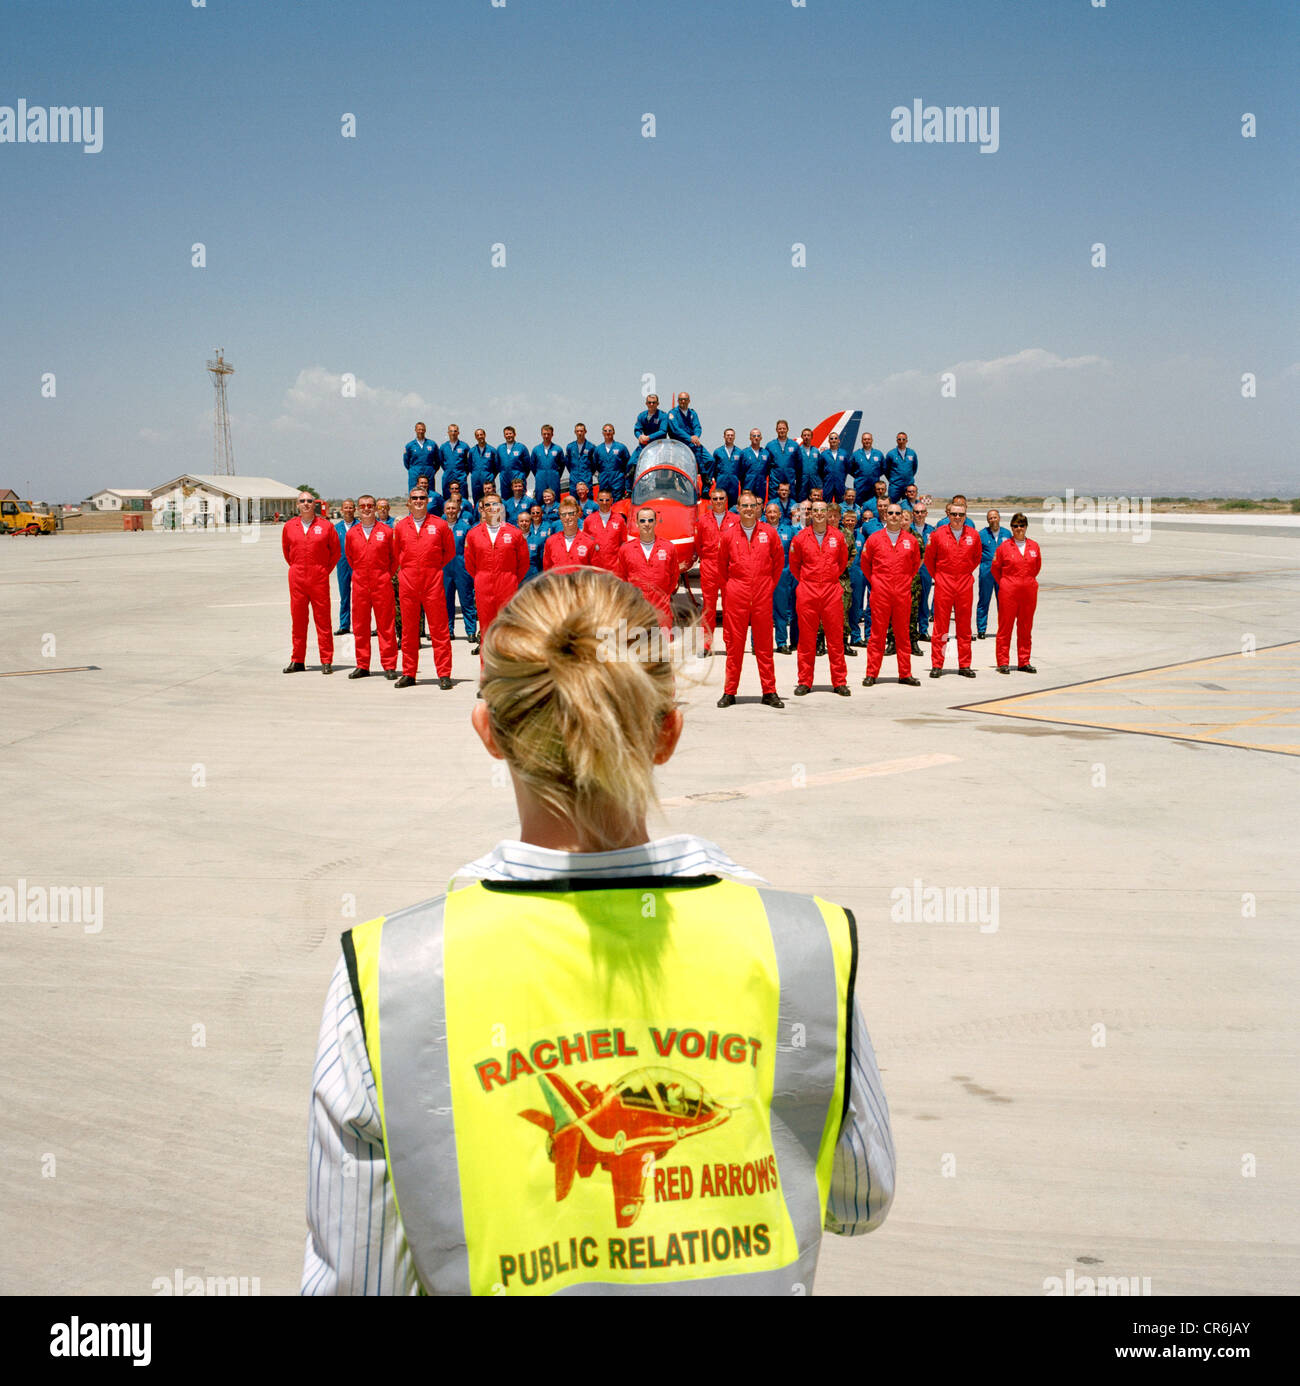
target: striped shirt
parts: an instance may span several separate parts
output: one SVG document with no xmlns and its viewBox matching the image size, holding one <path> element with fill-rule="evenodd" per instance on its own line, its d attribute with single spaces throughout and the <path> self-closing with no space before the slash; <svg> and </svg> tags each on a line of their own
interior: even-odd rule
<svg viewBox="0 0 1300 1386">
<path fill-rule="evenodd" d="M 374 1079 L 345 963 L 341 956 L 329 985 L 316 1056 L 309 1125 L 308 1229 L 301 1292 L 305 1295 L 413 1295 L 422 1293 L 388 1178 Z M 836 1146 L 825 1226 L 834 1233 L 858 1236 L 882 1223 L 893 1198 L 895 1163 L 886 1102 L 866 1026 L 854 1002 L 849 1103 Z M 451 880 L 543 881 L 563 876 L 607 877 L 724 875 L 754 884 L 764 879 L 736 864 L 714 843 L 686 834 L 609 852 L 575 854 L 507 840 L 459 870 Z"/>
</svg>

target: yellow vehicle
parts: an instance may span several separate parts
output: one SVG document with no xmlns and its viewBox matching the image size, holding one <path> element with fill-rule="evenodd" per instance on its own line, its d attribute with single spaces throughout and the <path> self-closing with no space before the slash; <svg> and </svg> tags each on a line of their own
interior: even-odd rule
<svg viewBox="0 0 1300 1386">
<path fill-rule="evenodd" d="M 35 504 L 31 501 L 6 499 L 0 502 L 0 529 L 9 534 L 53 534 L 57 526 L 57 518 L 46 506 Z"/>
</svg>

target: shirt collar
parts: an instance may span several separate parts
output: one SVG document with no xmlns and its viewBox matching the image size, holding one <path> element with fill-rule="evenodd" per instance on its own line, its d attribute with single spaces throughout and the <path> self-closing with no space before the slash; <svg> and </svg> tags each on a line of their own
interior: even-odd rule
<svg viewBox="0 0 1300 1386">
<path fill-rule="evenodd" d="M 461 867 L 452 877 L 452 881 L 475 879 L 515 881 L 544 880 L 568 876 L 581 876 L 594 879 L 643 875 L 673 877 L 719 874 L 749 881 L 764 881 L 762 877 L 735 863 L 720 847 L 708 840 L 684 833 L 622 849 L 596 853 L 572 853 L 509 840 L 498 843 L 489 853 Z"/>
</svg>

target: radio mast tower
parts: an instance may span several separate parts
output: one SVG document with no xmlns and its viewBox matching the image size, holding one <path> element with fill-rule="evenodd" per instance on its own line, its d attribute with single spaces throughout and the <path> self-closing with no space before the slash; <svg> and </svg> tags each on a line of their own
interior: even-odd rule
<svg viewBox="0 0 1300 1386">
<path fill-rule="evenodd" d="M 214 458 L 213 469 L 215 475 L 235 475 L 227 400 L 226 377 L 234 373 L 234 368 L 224 360 L 222 349 L 218 347 L 216 351 L 216 359 L 207 361 L 206 368 L 212 376 L 215 392 L 214 429 Z"/>
</svg>

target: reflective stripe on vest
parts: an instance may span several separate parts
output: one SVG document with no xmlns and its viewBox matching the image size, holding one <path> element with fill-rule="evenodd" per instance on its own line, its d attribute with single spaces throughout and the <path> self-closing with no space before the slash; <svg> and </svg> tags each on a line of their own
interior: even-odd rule
<svg viewBox="0 0 1300 1386">
<path fill-rule="evenodd" d="M 837 1139 L 846 1108 L 855 939 L 850 915 L 820 900 L 716 879 L 648 877 L 639 880 L 481 883 L 357 928 L 343 938 L 375 1079 L 388 1171 L 422 1288 L 433 1294 L 807 1293 L 812 1289 Z"/>
</svg>

